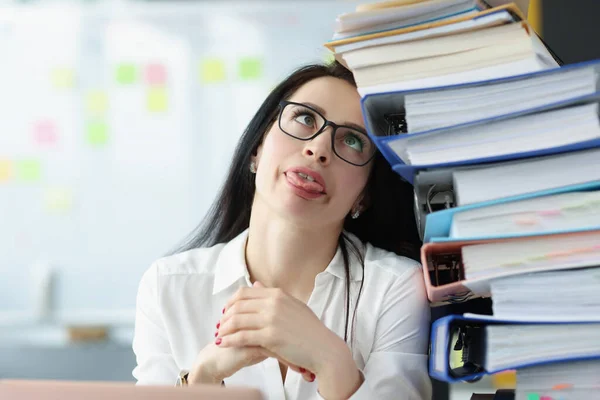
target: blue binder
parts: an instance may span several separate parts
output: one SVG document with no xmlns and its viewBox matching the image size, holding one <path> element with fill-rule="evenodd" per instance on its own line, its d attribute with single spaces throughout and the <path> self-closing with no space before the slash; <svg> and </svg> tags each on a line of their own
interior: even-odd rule
<svg viewBox="0 0 600 400">
<path fill-rule="evenodd" d="M 594 181 L 589 183 L 572 185 L 511 197 L 479 203 L 437 211 L 426 215 L 426 220 L 424 236 L 424 242 L 443 242 L 459 240 L 462 241 L 482 239 L 517 237 L 523 237 L 539 235 L 539 232 L 532 232 L 515 235 L 492 235 L 485 237 L 455 239 L 449 237 L 450 232 L 454 215 L 462 211 L 486 207 L 509 202 L 524 200 L 556 194 L 581 191 L 600 190 L 600 181 Z M 544 234 L 548 234 L 567 233 L 572 231 L 593 230 L 600 229 L 599 226 L 591 226 L 584 229 L 580 229 L 564 231 L 554 231 L 544 232 Z"/>
<path fill-rule="evenodd" d="M 536 77 L 562 73 L 573 70 L 593 68 L 600 77 L 600 60 L 586 62 L 520 75 L 470 83 L 406 91 L 371 94 L 361 99 L 361 106 L 367 130 L 369 135 L 394 171 L 412 184 L 416 173 L 421 170 L 490 163 L 562 153 L 596 147 L 600 147 L 600 139 L 596 139 L 547 149 L 532 151 L 446 163 L 423 165 L 407 165 L 392 149 L 388 143 L 395 141 L 401 141 L 419 136 L 489 123 L 561 108 L 600 101 L 600 91 L 590 95 L 571 98 L 567 100 L 480 120 L 468 122 L 453 126 L 418 133 L 406 134 L 389 134 L 390 126 L 390 116 L 402 115 L 404 108 L 404 99 L 406 95 L 417 93 L 423 93 L 467 87 L 485 86 L 529 79 Z M 600 89 L 600 79 L 596 86 Z"/>
<path fill-rule="evenodd" d="M 469 327 L 480 328 L 492 324 L 509 324 L 513 325 L 522 324 L 555 324 L 553 325 L 581 323 L 597 324 L 600 332 L 600 322 L 596 320 L 584 321 L 556 322 L 529 322 L 492 319 L 494 317 L 478 316 L 449 315 L 438 319 L 432 324 L 431 333 L 431 347 L 429 361 L 429 375 L 436 379 L 447 382 L 473 381 L 479 379 L 485 375 L 496 373 L 504 370 L 521 368 L 558 362 L 592 359 L 600 359 L 600 353 L 592 353 L 583 357 L 579 356 L 566 355 L 559 357 L 542 359 L 524 364 L 514 365 L 509 368 L 495 371 L 488 371 L 484 369 L 485 349 L 485 334 L 478 335 L 476 329 L 470 332 L 472 343 L 461 343 L 472 347 L 468 350 L 470 360 L 464 367 L 452 369 L 450 365 L 450 348 L 453 344 L 451 340 L 458 328 L 465 329 Z"/>
</svg>

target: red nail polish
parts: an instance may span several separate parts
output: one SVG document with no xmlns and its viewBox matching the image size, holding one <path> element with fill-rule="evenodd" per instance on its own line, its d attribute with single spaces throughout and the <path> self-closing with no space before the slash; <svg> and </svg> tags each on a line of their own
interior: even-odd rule
<svg viewBox="0 0 600 400">
<path fill-rule="evenodd" d="M 304 368 L 300 367 L 299 369 L 300 373 L 305 373 L 306 371 Z"/>
<path fill-rule="evenodd" d="M 220 325 L 220 321 L 218 324 L 217 322 L 216 329 L 219 329 Z"/>
<path fill-rule="evenodd" d="M 215 333 L 215 337 L 219 336 L 218 335 L 218 331 L 216 332 Z"/>
<path fill-rule="evenodd" d="M 315 374 L 313 373 L 311 373 L 311 382 L 313 382 L 316 378 Z"/>
<path fill-rule="evenodd" d="M 215 343 L 216 345 L 220 345 L 222 341 L 222 339 L 220 338 L 218 338 Z"/>
<path fill-rule="evenodd" d="M 223 308 L 222 313 L 224 314 L 226 310 L 226 308 Z"/>
</svg>

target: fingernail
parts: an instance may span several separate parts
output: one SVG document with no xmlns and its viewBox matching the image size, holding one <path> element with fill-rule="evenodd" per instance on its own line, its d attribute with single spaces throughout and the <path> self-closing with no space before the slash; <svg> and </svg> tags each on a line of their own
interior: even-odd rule
<svg viewBox="0 0 600 400">
<path fill-rule="evenodd" d="M 220 325 L 220 321 L 218 324 L 217 322 L 216 329 L 219 329 Z"/>
<path fill-rule="evenodd" d="M 218 338 L 215 343 L 216 345 L 220 345 L 222 341 L 222 339 L 220 338 Z"/>
<path fill-rule="evenodd" d="M 226 310 L 227 309 L 223 308 L 222 313 L 224 314 Z"/>
<path fill-rule="evenodd" d="M 218 335 L 218 331 L 216 332 L 215 333 L 215 337 L 219 336 Z"/>
<path fill-rule="evenodd" d="M 311 373 L 311 382 L 313 382 L 316 378 L 315 374 L 313 373 Z"/>
<path fill-rule="evenodd" d="M 305 369 L 301 367 L 302 368 L 299 368 L 300 373 L 304 373 L 307 371 Z"/>
</svg>

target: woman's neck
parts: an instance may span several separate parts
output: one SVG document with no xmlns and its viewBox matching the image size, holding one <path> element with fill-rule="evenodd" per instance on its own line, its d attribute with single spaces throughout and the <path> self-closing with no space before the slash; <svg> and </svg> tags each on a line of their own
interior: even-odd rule
<svg viewBox="0 0 600 400">
<path fill-rule="evenodd" d="M 341 226 L 302 226 L 275 214 L 255 202 L 250 221 L 248 241 L 246 247 L 246 261 L 252 282 L 257 281 L 268 287 L 276 287 L 301 300 L 307 302 L 313 289 L 316 275 L 325 270 L 335 254 L 337 249 Z"/>
</svg>

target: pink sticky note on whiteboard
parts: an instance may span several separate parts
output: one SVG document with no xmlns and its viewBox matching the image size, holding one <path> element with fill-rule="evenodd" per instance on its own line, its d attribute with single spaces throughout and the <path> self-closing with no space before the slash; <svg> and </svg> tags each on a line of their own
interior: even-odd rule
<svg viewBox="0 0 600 400">
<path fill-rule="evenodd" d="M 58 140 L 58 130 L 56 125 L 54 121 L 47 119 L 37 121 L 34 125 L 33 132 L 33 136 L 36 143 L 43 145 L 54 145 Z"/>
<path fill-rule="evenodd" d="M 150 64 L 146 66 L 145 73 L 146 82 L 151 85 L 165 85 L 167 78 L 167 74 L 165 66 L 162 64 L 158 64 Z"/>
</svg>

